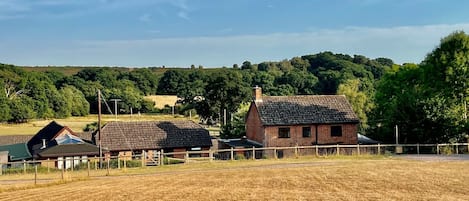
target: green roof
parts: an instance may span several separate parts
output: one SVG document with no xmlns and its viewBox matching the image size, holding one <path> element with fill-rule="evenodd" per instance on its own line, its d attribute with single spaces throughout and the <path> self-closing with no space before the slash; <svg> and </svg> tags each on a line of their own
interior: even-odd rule
<svg viewBox="0 0 469 201">
<path fill-rule="evenodd" d="M 10 152 L 7 154 L 10 156 L 10 160 L 12 161 L 25 160 L 32 158 L 32 156 L 29 151 L 27 147 L 26 143 L 20 143 L 16 144 L 13 144 L 0 146 L 0 151 L 6 151 Z"/>
</svg>

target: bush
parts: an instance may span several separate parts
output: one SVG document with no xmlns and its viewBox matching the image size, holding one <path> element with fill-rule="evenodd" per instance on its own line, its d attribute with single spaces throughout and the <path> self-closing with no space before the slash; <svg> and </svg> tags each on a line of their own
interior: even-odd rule
<svg viewBox="0 0 469 201">
<path fill-rule="evenodd" d="M 449 145 L 445 146 L 440 146 L 440 153 L 442 154 L 449 155 L 453 154 L 453 146 Z"/>
<path fill-rule="evenodd" d="M 165 156 L 163 160 L 164 164 L 178 164 L 183 163 L 185 162 L 181 160 L 177 160 L 170 158 L 166 157 Z"/>
<path fill-rule="evenodd" d="M 234 158 L 236 159 L 234 160 L 244 160 L 247 158 L 245 156 L 240 154 L 236 154 Z"/>
</svg>

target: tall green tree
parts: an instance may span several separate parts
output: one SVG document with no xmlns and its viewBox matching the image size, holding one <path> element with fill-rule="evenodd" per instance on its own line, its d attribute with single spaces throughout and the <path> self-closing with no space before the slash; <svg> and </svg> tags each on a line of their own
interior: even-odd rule
<svg viewBox="0 0 469 201">
<path fill-rule="evenodd" d="M 367 114 L 374 108 L 374 104 L 368 95 L 364 92 L 360 90 L 360 80 L 356 79 L 348 80 L 339 86 L 337 94 L 341 94 L 346 96 L 348 100 L 351 104 L 354 111 L 360 119 L 360 126 L 359 131 L 364 134 L 368 128 L 368 119 Z"/>
</svg>

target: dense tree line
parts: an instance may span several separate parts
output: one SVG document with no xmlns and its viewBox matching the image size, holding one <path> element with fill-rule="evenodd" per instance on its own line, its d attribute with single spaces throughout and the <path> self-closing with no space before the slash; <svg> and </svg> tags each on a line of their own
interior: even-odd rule
<svg viewBox="0 0 469 201">
<path fill-rule="evenodd" d="M 73 86 L 65 84 L 59 87 L 53 84 L 57 74 L 51 73 L 26 72 L 19 68 L 11 65 L 2 65 L 0 67 L 0 85 L 3 93 L 0 93 L 0 121 L 23 122 L 35 118 L 63 118 L 71 116 L 81 116 L 89 114 L 89 104 L 82 92 Z"/>
<path fill-rule="evenodd" d="M 393 142 L 393 128 L 397 125 L 399 129 L 400 143 L 467 142 L 467 136 L 469 128 L 467 117 L 467 102 L 469 98 L 469 36 L 462 32 L 456 32 L 440 40 L 441 44 L 429 54 L 421 64 L 405 64 L 401 66 L 395 65 L 378 83 L 375 102 L 376 106 L 372 113 L 373 118 L 377 125 L 372 127 L 370 134 L 387 142 Z"/>
</svg>

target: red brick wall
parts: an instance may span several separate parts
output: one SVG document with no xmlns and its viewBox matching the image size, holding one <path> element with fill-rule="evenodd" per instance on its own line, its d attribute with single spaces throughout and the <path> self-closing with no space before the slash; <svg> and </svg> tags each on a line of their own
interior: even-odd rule
<svg viewBox="0 0 469 201">
<path fill-rule="evenodd" d="M 292 147 L 297 145 L 300 146 L 308 146 L 316 144 L 316 125 L 300 125 L 296 126 L 280 126 L 283 127 L 290 127 L 290 138 L 278 138 L 278 132 L 279 126 L 270 126 L 265 128 L 265 135 L 266 137 L 264 145 L 266 147 Z M 318 137 L 318 144 L 357 144 L 357 124 L 335 124 L 333 125 L 317 125 Z M 330 126 L 341 125 L 342 127 L 342 137 L 332 137 L 330 133 Z M 302 128 L 306 126 L 311 126 L 311 137 L 302 137 Z"/>
<path fill-rule="evenodd" d="M 256 141 L 262 144 L 264 140 L 264 129 L 261 122 L 258 112 L 257 108 L 254 103 L 251 103 L 250 109 L 249 109 L 246 121 L 246 135 L 248 139 Z"/>
<path fill-rule="evenodd" d="M 173 152 L 186 152 L 186 148 L 175 148 L 174 147 Z M 173 157 L 176 158 L 181 158 L 181 159 L 185 157 L 185 153 L 182 153 L 178 154 L 174 154 Z"/>
</svg>

